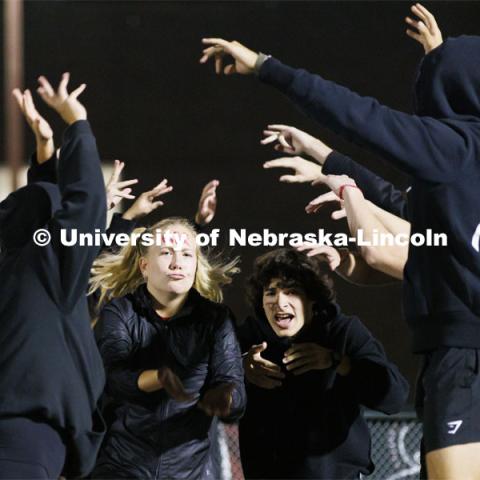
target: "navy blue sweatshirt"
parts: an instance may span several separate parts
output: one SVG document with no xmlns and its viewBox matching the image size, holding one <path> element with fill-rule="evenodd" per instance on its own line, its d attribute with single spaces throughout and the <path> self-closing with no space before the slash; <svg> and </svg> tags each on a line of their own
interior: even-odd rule
<svg viewBox="0 0 480 480">
<path fill-rule="evenodd" d="M 416 115 L 411 115 L 388 108 L 372 98 L 359 96 L 346 88 L 304 70 L 291 68 L 272 58 L 265 61 L 259 73 L 261 80 L 276 87 L 317 121 L 351 141 L 376 153 L 413 178 L 412 188 L 409 194 L 408 218 L 412 225 L 412 235 L 417 233 L 425 234 L 427 229 L 448 235 L 448 247 L 411 247 L 404 275 L 404 306 L 406 318 L 413 332 L 414 351 L 421 352 L 444 346 L 480 348 L 480 249 L 476 233 L 480 225 L 480 99 L 478 87 L 480 83 L 480 69 L 474 59 L 480 57 L 480 38 L 469 36 L 447 39 L 443 44 L 424 57 L 420 65 L 416 86 Z"/>
<path fill-rule="evenodd" d="M 91 233 L 97 229 L 104 230 L 106 205 L 104 183 L 94 137 L 87 121 L 77 121 L 66 130 L 57 170 L 53 159 L 41 165 L 33 165 L 29 173 L 29 184 L 11 194 L 0 205 L 0 373 L 0 418 L 22 416 L 46 423 L 60 432 L 66 443 L 67 456 L 63 474 L 69 477 L 86 475 L 92 469 L 106 427 L 96 407 L 105 384 L 103 364 L 91 330 L 85 293 L 92 263 L 98 253 L 98 247 L 67 247 L 60 244 L 60 230 L 77 228 L 80 232 Z M 32 235 L 36 228 L 44 228 L 51 234 L 51 243 L 41 248 L 33 242 Z"/>
</svg>

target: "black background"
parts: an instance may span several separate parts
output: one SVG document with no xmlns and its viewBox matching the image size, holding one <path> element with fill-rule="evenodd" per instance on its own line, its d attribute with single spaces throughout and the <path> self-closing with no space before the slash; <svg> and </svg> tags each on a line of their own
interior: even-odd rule
<svg viewBox="0 0 480 480">
<path fill-rule="evenodd" d="M 423 53 L 422 47 L 405 35 L 404 17 L 408 14 L 410 2 L 292 2 L 26 1 L 25 6 L 25 85 L 34 89 L 38 75 L 43 74 L 56 83 L 63 71 L 71 71 L 71 88 L 85 81 L 88 86 L 82 97 L 95 132 L 102 158 L 108 162 L 118 157 L 127 163 L 125 178 L 139 177 L 138 193 L 152 187 L 166 176 L 175 189 L 166 198 L 166 205 L 149 222 L 171 215 L 193 216 L 202 185 L 214 177 L 220 180 L 218 212 L 213 225 L 225 231 L 229 228 L 245 228 L 252 233 L 268 228 L 275 232 L 312 232 L 320 228 L 346 232 L 346 222 L 331 222 L 328 210 L 312 217 L 303 213 L 306 202 L 324 191 L 303 185 L 292 186 L 278 183 L 279 171 L 263 171 L 262 162 L 277 156 L 272 149 L 259 144 L 262 129 L 269 123 L 291 124 L 316 135 L 334 148 L 352 156 L 402 188 L 408 186 L 408 179 L 381 160 L 343 141 L 305 117 L 277 92 L 251 77 L 216 77 L 212 65 L 199 65 L 202 37 L 215 36 L 240 41 L 253 49 L 272 54 L 288 64 L 305 68 L 345 85 L 362 94 L 373 96 L 391 107 L 409 112 L 412 105 L 412 86 L 416 66 Z M 358 315 L 383 343 L 389 355 L 413 384 L 416 360 L 410 353 L 410 337 L 401 313 L 401 286 L 362 288 L 351 286 L 336 278 L 339 302 L 346 313 Z M 448 2 L 424 3 L 434 13 L 445 36 L 478 33 L 480 2 Z M 248 313 L 244 299 L 244 278 L 249 272 L 253 258 L 267 249 L 238 247 L 224 252 L 242 257 L 242 273 L 226 291 L 226 300 L 240 319 Z M 38 100 L 37 105 L 55 127 L 57 143 L 60 143 L 62 124 Z M 34 147 L 32 135 L 26 130 L 25 139 L 29 149 Z M 3 122 L 0 141 L 3 145 Z"/>
</svg>

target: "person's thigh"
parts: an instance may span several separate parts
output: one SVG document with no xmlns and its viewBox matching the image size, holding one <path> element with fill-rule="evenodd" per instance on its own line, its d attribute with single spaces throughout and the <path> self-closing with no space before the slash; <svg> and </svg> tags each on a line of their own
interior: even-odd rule
<svg viewBox="0 0 480 480">
<path fill-rule="evenodd" d="M 428 480 L 451 480 L 455 479 L 468 480 L 480 480 L 480 442 L 467 444 L 457 445 L 432 451 L 426 455 L 426 460 L 428 476 Z"/>
<path fill-rule="evenodd" d="M 423 431 L 428 473 L 429 478 L 480 478 L 480 451 L 477 446 L 480 442 L 480 395 L 479 350 L 473 349 L 443 347 L 429 354 L 428 364 L 423 373 L 422 383 L 424 396 L 423 401 Z M 475 454 L 477 458 L 470 457 Z"/>
</svg>

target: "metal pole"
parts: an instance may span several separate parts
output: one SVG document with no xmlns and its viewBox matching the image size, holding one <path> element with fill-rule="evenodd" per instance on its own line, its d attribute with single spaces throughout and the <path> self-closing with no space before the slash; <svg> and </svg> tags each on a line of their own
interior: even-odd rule
<svg viewBox="0 0 480 480">
<path fill-rule="evenodd" d="M 11 180 L 12 189 L 15 190 L 18 186 L 19 181 L 18 177 L 19 171 L 22 166 L 24 157 L 23 126 L 23 121 L 18 108 L 14 103 L 11 93 L 15 87 L 23 87 L 23 0 L 4 0 L 4 73 L 4 87 L 5 109 L 4 125 L 5 139 L 5 156 L 7 163 L 11 168 L 12 175 Z"/>
</svg>

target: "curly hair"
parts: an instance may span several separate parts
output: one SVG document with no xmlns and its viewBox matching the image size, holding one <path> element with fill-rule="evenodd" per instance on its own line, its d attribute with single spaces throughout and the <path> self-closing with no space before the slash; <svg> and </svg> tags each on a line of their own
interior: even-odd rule
<svg viewBox="0 0 480 480">
<path fill-rule="evenodd" d="M 317 257 L 309 257 L 304 253 L 292 248 L 281 248 L 269 252 L 254 259 L 253 272 L 247 281 L 247 298 L 250 304 L 258 318 L 264 318 L 263 301 L 263 294 L 264 290 L 274 278 L 280 280 L 279 288 L 294 288 L 303 291 L 309 300 L 313 300 L 319 307 L 335 301 L 335 294 L 332 280 L 325 272 L 324 264 Z"/>
</svg>

